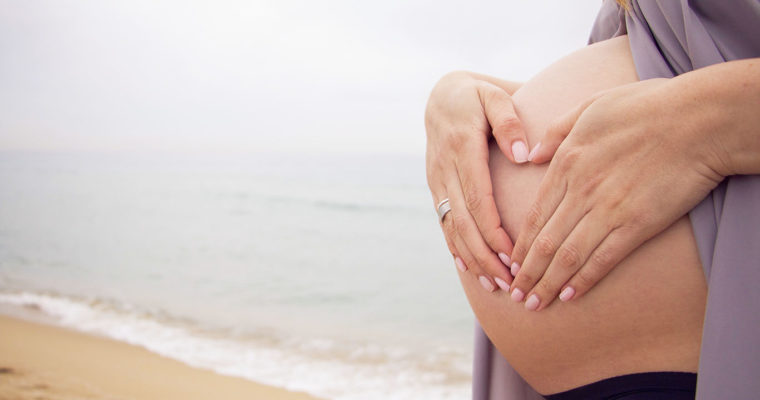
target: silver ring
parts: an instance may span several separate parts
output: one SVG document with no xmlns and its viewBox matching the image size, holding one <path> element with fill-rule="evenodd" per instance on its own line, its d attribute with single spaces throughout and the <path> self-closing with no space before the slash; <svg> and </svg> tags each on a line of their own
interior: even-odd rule
<svg viewBox="0 0 760 400">
<path fill-rule="evenodd" d="M 448 198 L 444 198 L 437 206 L 437 212 L 439 219 L 439 220 L 442 224 L 445 216 L 451 209 Z"/>
</svg>

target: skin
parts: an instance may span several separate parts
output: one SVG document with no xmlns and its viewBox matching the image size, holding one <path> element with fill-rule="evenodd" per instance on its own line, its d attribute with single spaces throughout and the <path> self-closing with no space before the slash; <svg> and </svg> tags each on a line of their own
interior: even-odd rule
<svg viewBox="0 0 760 400">
<path fill-rule="evenodd" d="M 442 224 L 449 249 L 461 270 L 469 269 L 478 276 L 482 276 L 486 286 L 494 290 L 498 283 L 511 284 L 512 278 L 507 267 L 510 262 L 507 255 L 512 253 L 512 242 L 502 227 L 492 192 L 492 185 L 488 164 L 488 139 L 492 135 L 510 162 L 516 160 L 511 152 L 512 144 L 517 141 L 527 143 L 523 129 L 512 105 L 511 96 L 522 84 L 464 71 L 458 71 L 445 75 L 434 88 L 427 106 L 425 122 L 428 135 L 426 158 L 428 182 L 432 191 L 434 205 L 448 197 L 453 211 L 446 217 L 451 223 Z"/>
<path fill-rule="evenodd" d="M 534 140 L 529 160 L 537 164 L 551 160 L 549 174 L 528 214 L 528 223 L 514 244 L 501 228 L 502 223 L 494 199 L 492 182 L 487 178 L 488 156 L 484 148 L 491 134 L 509 161 L 516 162 L 512 144 L 525 139 L 522 121 L 510 103 L 519 84 L 473 74 L 456 73 L 443 79 L 432 92 L 426 113 L 428 181 L 435 203 L 449 197 L 452 211 L 442 225 L 447 244 L 459 267 L 476 275 L 487 292 L 510 286 L 512 298 L 532 310 L 543 310 L 557 298 L 571 301 L 585 294 L 634 249 L 682 217 L 728 175 L 760 173 L 760 112 L 760 59 L 749 59 L 719 64 L 693 71 L 672 79 L 648 80 L 590 94 L 546 128 L 547 134 L 540 144 Z M 477 88 L 487 79 L 504 83 L 488 92 Z"/>
<path fill-rule="evenodd" d="M 530 312 L 520 303 L 512 301 L 506 291 L 484 292 L 477 276 L 468 272 L 458 273 L 473 310 L 486 333 L 500 352 L 530 385 L 543 394 L 555 393 L 617 375 L 650 371 L 697 371 L 706 293 L 706 285 L 688 218 L 683 217 L 631 253 L 592 291 L 572 302 L 558 303 L 540 313 Z M 529 142 L 534 143 L 543 138 L 552 116 L 571 110 L 593 93 L 635 81 L 636 77 L 626 39 L 622 38 L 587 47 L 559 61 L 517 90 L 512 97 L 514 108 L 520 117 Z M 525 219 L 550 167 L 546 165 L 516 165 L 506 158 L 496 143 L 490 146 L 489 166 L 494 187 L 494 197 L 500 219 L 507 233 L 514 237 L 525 228 Z"/>
<path fill-rule="evenodd" d="M 535 153 L 534 160 L 539 163 L 553 158 L 515 246 L 512 260 L 521 267 L 512 287 L 513 299 L 520 301 L 527 292 L 525 306 L 530 309 L 544 309 L 564 290 L 561 300 L 571 300 L 587 292 L 629 253 L 686 214 L 728 175 L 760 173 L 760 81 L 760 59 L 749 59 L 719 64 L 691 72 L 672 79 L 659 79 L 633 83 L 595 95 L 547 129 L 546 146 Z"/>
</svg>

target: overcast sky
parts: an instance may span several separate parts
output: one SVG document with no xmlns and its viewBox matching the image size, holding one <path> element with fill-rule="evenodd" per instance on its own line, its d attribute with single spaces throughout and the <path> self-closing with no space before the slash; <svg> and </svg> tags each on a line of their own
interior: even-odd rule
<svg viewBox="0 0 760 400">
<path fill-rule="evenodd" d="M 0 0 L 0 150 L 52 150 L 246 153 L 266 151 L 381 153 L 424 154 L 423 112 L 428 93 L 439 77 L 451 70 L 466 69 L 523 81 L 558 57 L 584 45 L 600 0 L 501 0 L 497 1 L 397 0 L 375 2 L 339 0 L 312 1 L 302 0 L 130 0 L 126 1 L 80 0 Z"/>
</svg>

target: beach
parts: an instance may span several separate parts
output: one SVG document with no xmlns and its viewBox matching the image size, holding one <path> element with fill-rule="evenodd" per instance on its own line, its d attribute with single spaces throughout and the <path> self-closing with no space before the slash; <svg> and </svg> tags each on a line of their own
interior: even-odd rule
<svg viewBox="0 0 760 400">
<path fill-rule="evenodd" d="M 55 399 L 59 400 L 80 399 L 133 399 L 137 400 L 160 399 L 251 399 L 306 400 L 316 398 L 304 394 L 255 383 L 244 379 L 223 376 L 210 371 L 194 368 L 180 362 L 157 355 L 139 347 L 58 327 L 31 322 L 0 315 L 0 399 Z"/>
<path fill-rule="evenodd" d="M 0 311 L 2 315 L 41 318 L 44 323 L 132 345 L 186 365 L 331 400 L 460 399 L 468 395 L 471 382 L 472 317 L 430 206 L 420 159 L 392 156 L 309 158 L 307 170 L 298 167 L 305 157 L 280 155 L 245 158 L 121 156 L 0 152 Z M 20 315 L 3 309 L 24 311 Z"/>
</svg>

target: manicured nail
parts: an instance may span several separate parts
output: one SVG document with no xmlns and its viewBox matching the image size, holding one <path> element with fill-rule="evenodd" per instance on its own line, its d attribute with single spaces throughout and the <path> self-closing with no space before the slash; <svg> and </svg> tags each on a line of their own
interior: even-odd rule
<svg viewBox="0 0 760 400">
<path fill-rule="evenodd" d="M 489 279 L 484 276 L 479 276 L 479 280 L 484 289 L 490 292 L 494 292 L 495 288 Z"/>
<path fill-rule="evenodd" d="M 525 143 L 520 140 L 518 140 L 512 143 L 512 152 L 514 158 L 517 163 L 523 163 L 528 161 L 528 150 Z"/>
<path fill-rule="evenodd" d="M 519 302 L 523 300 L 524 294 L 520 289 L 516 288 L 512 291 L 511 295 L 511 299 L 514 301 Z"/>
<path fill-rule="evenodd" d="M 559 299 L 564 302 L 569 301 L 574 296 L 575 292 L 573 288 L 568 286 L 563 290 L 562 291 L 559 296 Z"/>
<path fill-rule="evenodd" d="M 510 271 L 513 276 L 516 276 L 518 273 L 521 267 L 517 262 L 513 262 L 511 266 L 511 270 Z"/>
<path fill-rule="evenodd" d="M 532 294 L 525 303 L 525 308 L 530 311 L 534 311 L 538 308 L 539 304 L 539 299 L 536 294 Z"/>
<path fill-rule="evenodd" d="M 457 257 L 455 257 L 455 263 L 458 269 L 462 272 L 466 272 L 468 268 L 462 260 L 461 258 Z"/>
<path fill-rule="evenodd" d="M 509 267 L 511 262 L 511 260 L 509 256 L 507 254 L 503 253 L 498 253 L 498 256 L 504 265 Z"/>
<path fill-rule="evenodd" d="M 510 287 L 508 283 L 502 279 L 498 277 L 494 277 L 494 280 L 501 290 L 508 292 Z"/>
<path fill-rule="evenodd" d="M 541 142 L 538 142 L 532 150 L 531 150 L 529 155 L 528 156 L 528 161 L 532 161 L 539 149 L 541 145 Z"/>
</svg>

